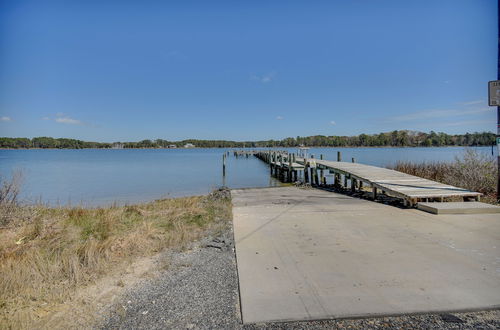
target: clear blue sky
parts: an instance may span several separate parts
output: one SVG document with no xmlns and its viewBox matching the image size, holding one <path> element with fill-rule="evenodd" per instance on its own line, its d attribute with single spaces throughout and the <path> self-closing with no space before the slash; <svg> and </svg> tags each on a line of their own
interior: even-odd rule
<svg viewBox="0 0 500 330">
<path fill-rule="evenodd" d="M 174 140 L 189 138 L 249 140 L 315 135 L 352 135 L 404 129 L 458 133 L 496 130 L 496 109 L 487 107 L 487 81 L 496 79 L 497 37 L 497 0 L 438 0 L 220 1 L 42 1 L 2 0 L 0 7 L 0 136 L 53 136 L 99 141 L 129 141 L 160 138 Z"/>
</svg>

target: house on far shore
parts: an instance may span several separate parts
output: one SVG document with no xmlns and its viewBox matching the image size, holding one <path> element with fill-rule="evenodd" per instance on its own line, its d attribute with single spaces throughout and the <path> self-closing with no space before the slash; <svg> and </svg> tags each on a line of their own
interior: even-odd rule
<svg viewBox="0 0 500 330">
<path fill-rule="evenodd" d="M 167 147 L 169 148 L 176 148 L 178 147 L 174 144 L 172 144 Z"/>
<path fill-rule="evenodd" d="M 112 149 L 124 149 L 124 145 L 125 144 L 121 143 L 117 142 L 119 143 L 113 143 L 112 145 Z"/>
<path fill-rule="evenodd" d="M 304 147 L 304 145 L 300 145 L 298 149 L 297 154 L 300 158 L 309 158 L 308 155 L 308 153 L 310 148 L 308 147 Z"/>
<path fill-rule="evenodd" d="M 184 145 L 184 148 L 193 148 L 196 146 L 194 144 L 188 143 Z"/>
</svg>

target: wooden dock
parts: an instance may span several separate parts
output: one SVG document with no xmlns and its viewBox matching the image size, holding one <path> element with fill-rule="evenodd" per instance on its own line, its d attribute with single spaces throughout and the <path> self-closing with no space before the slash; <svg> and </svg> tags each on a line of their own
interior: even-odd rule
<svg viewBox="0 0 500 330">
<path fill-rule="evenodd" d="M 286 182 L 293 182 L 298 181 L 299 174 L 303 174 L 303 182 L 318 186 L 326 186 L 327 182 L 324 171 L 334 174 L 333 186 L 346 188 L 354 191 L 366 188 L 371 189 L 373 199 L 377 199 L 377 195 L 380 191 L 385 195 L 402 199 L 405 205 L 414 206 L 419 202 L 438 201 L 442 202 L 451 198 L 471 199 L 479 201 L 481 193 L 475 192 L 407 174 L 397 171 L 358 163 L 341 161 L 340 153 L 338 153 L 338 161 L 334 161 L 312 158 L 300 158 L 293 154 L 282 151 L 261 151 L 253 154 L 270 165 L 271 174 Z"/>
<path fill-rule="evenodd" d="M 232 150 L 233 156 L 237 158 L 240 157 L 244 157 L 248 158 L 249 156 L 253 156 L 257 154 L 259 152 L 255 150 Z"/>
</svg>

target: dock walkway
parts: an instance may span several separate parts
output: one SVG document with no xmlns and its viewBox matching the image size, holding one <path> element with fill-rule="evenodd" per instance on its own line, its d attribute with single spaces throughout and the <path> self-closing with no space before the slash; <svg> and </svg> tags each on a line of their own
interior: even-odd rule
<svg viewBox="0 0 500 330">
<path fill-rule="evenodd" d="M 390 169 L 351 162 L 334 161 L 311 158 L 300 158 L 295 155 L 284 152 L 272 152 L 268 151 L 256 153 L 255 156 L 269 164 L 271 172 L 285 181 L 297 181 L 298 171 L 303 171 L 305 182 L 320 185 L 326 185 L 325 170 L 334 174 L 334 186 L 341 186 L 341 177 L 343 177 L 344 187 L 348 189 L 348 180 L 351 190 L 361 189 L 364 185 L 372 189 L 372 198 L 376 200 L 379 189 L 385 195 L 403 199 L 405 205 L 415 206 L 418 202 L 439 201 L 449 198 L 473 199 L 479 201 L 481 193 L 475 192 L 411 175 Z"/>
<path fill-rule="evenodd" d="M 465 189 L 452 186 L 389 169 L 356 163 L 317 160 L 316 162 L 318 167 L 330 170 L 347 175 L 354 179 L 369 184 L 374 189 L 380 189 L 386 194 L 407 200 L 412 203 L 416 203 L 418 200 L 427 199 L 441 199 L 453 197 L 471 197 L 478 199 L 481 194 L 477 192 L 473 192 Z"/>
</svg>

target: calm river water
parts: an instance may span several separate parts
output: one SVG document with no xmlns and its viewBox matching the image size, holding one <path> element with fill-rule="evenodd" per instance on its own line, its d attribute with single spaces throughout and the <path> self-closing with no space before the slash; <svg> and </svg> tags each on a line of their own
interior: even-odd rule
<svg viewBox="0 0 500 330">
<path fill-rule="evenodd" d="M 267 166 L 255 157 L 234 159 L 232 152 L 227 161 L 227 174 L 224 182 L 222 175 L 222 154 L 230 149 L 140 149 L 106 150 L 82 149 L 84 150 L 0 150 L 0 174 L 4 177 L 9 177 L 14 170 L 22 171 L 24 179 L 21 198 L 24 202 L 31 203 L 39 201 L 53 205 L 80 205 L 89 206 L 106 205 L 115 202 L 122 204 L 148 201 L 161 198 L 205 194 L 215 188 L 224 184 L 232 188 L 276 186 L 280 183 L 270 177 Z M 459 147 L 446 147 L 442 148 L 314 148 L 309 151 L 318 158 L 321 153 L 325 159 L 335 160 L 337 151 L 341 151 L 344 161 L 350 161 L 354 156 L 357 162 L 379 166 L 386 166 L 400 160 L 415 161 L 453 161 L 454 157 L 462 154 L 464 149 Z M 475 150 L 491 155 L 491 147 L 482 147 Z M 297 149 L 288 149 L 294 153 Z"/>
</svg>

